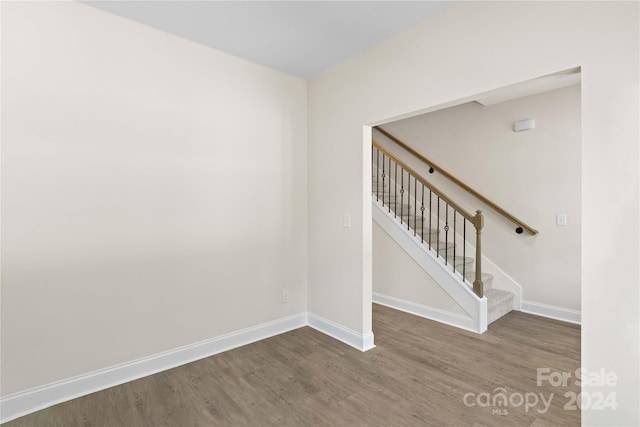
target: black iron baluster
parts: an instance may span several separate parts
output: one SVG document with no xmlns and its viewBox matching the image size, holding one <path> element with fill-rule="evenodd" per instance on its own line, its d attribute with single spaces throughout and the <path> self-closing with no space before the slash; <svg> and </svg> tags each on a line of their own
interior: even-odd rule
<svg viewBox="0 0 640 427">
<path fill-rule="evenodd" d="M 394 183 L 394 218 L 398 217 L 397 216 L 397 169 L 397 163 L 395 163 Z"/>
<path fill-rule="evenodd" d="M 452 261 L 453 269 L 454 274 L 456 270 L 456 265 L 455 267 L 456 261 L 456 214 L 457 212 L 454 208 L 453 213 L 453 263 Z"/>
<path fill-rule="evenodd" d="M 388 196 L 388 212 L 391 212 L 390 202 L 391 198 L 391 178 L 390 174 L 391 170 L 391 159 L 389 156 L 389 160 L 388 175 L 389 173 L 388 180 L 388 184 L 389 182 L 388 188 L 389 186 L 388 191 L 389 195 Z"/>
<path fill-rule="evenodd" d="M 436 225 L 438 231 L 439 230 L 440 212 L 440 198 L 438 195 L 437 202 L 437 221 Z M 440 244 L 439 237 L 436 242 L 436 247 L 437 257 L 439 257 L 439 242 Z"/>
<path fill-rule="evenodd" d="M 386 157 L 384 152 L 383 151 L 382 158 L 382 192 L 383 192 L 382 197 L 382 201 L 383 207 L 385 203 L 384 199 L 385 181 L 385 157 Z"/>
<path fill-rule="evenodd" d="M 445 224 L 444 228 L 445 232 L 445 265 L 448 265 L 448 233 L 449 229 L 448 220 L 448 209 L 449 205 L 447 202 L 445 205 Z"/>
<path fill-rule="evenodd" d="M 401 167 L 401 187 L 400 191 L 401 197 L 401 202 L 400 206 L 401 206 L 400 212 L 400 216 L 401 222 L 402 224 L 403 218 L 403 208 L 404 184 L 404 169 L 405 168 Z"/>
<path fill-rule="evenodd" d="M 414 177 L 414 226 L 414 236 L 416 236 L 417 230 L 417 178 Z"/>
<path fill-rule="evenodd" d="M 424 213 L 425 209 L 424 204 L 424 182 L 422 185 L 421 204 L 421 243 L 424 243 Z"/>
<path fill-rule="evenodd" d="M 409 224 L 411 221 L 409 210 L 411 206 L 411 175 L 408 171 L 407 174 L 407 231 L 410 227 Z"/>
<path fill-rule="evenodd" d="M 463 218 L 463 275 L 463 283 L 466 279 L 466 220 L 467 222 L 466 218 L 467 217 Z"/>
</svg>

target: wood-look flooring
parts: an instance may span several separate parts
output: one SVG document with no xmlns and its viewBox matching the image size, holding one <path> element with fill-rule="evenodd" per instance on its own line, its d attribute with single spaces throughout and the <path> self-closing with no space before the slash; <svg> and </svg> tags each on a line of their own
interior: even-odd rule
<svg viewBox="0 0 640 427">
<path fill-rule="evenodd" d="M 51 407 L 6 423 L 6 427 L 49 426 L 315 426 L 576 426 L 580 425 L 580 411 L 563 408 L 570 401 L 564 394 L 580 392 L 571 379 L 566 387 L 552 387 L 546 382 L 539 387 L 536 382 L 537 367 L 559 372 L 574 372 L 580 364 L 580 327 L 514 311 L 493 323 L 485 334 L 478 335 L 374 304 L 373 326 L 377 348 L 362 353 L 308 327 L 303 328 L 192 363 Z M 526 393 L 542 394 L 546 400 L 552 399 L 549 410 L 545 412 L 542 402 L 528 410 L 518 405 Z M 502 386 L 508 399 L 507 406 L 479 406 L 477 397 L 483 392 L 480 401 L 501 391 Z M 475 392 L 467 398 L 467 403 L 477 403 L 472 407 L 464 404 L 464 395 Z"/>
</svg>

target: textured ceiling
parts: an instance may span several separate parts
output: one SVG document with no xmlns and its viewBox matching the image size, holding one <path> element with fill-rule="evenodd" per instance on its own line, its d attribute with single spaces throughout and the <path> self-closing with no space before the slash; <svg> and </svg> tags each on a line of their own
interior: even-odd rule
<svg viewBox="0 0 640 427">
<path fill-rule="evenodd" d="M 311 78 L 339 63 L 451 6 L 455 2 L 421 1 L 83 1 L 82 3 L 185 38 L 193 41 L 305 79 Z"/>
</svg>

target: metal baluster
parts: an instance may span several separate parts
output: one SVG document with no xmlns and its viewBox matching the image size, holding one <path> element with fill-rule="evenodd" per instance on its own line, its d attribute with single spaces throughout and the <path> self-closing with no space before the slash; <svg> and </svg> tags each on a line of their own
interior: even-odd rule
<svg viewBox="0 0 640 427">
<path fill-rule="evenodd" d="M 456 214 L 457 212 L 454 208 L 453 215 L 453 244 L 454 242 L 453 249 L 453 263 L 452 261 L 453 269 L 454 274 L 456 270 L 456 243 Z"/>
<path fill-rule="evenodd" d="M 436 226 L 437 230 L 439 230 L 440 214 L 440 198 L 438 195 L 437 202 L 437 221 Z M 437 238 L 436 243 L 436 247 L 437 257 L 439 257 L 439 242 L 440 244 L 439 238 Z"/>
<path fill-rule="evenodd" d="M 388 184 L 389 189 L 388 202 L 388 212 L 391 212 L 390 202 L 391 198 L 391 179 L 390 175 L 391 169 L 391 158 L 389 158 L 389 162 L 388 173 L 389 175 L 388 180 L 389 186 Z"/>
<path fill-rule="evenodd" d="M 424 182 L 422 185 L 421 204 L 421 243 L 424 243 L 424 213 L 425 209 L 424 204 Z"/>
<path fill-rule="evenodd" d="M 417 182 L 417 178 L 414 177 L 414 226 L 414 236 L 416 236 L 417 230 Z"/>
<path fill-rule="evenodd" d="M 397 186 L 397 167 L 398 167 L 397 163 L 393 162 L 395 163 L 394 186 L 394 218 L 398 217 L 397 216 L 397 191 L 398 193 Z"/>
<path fill-rule="evenodd" d="M 385 157 L 386 157 L 384 152 L 383 151 L 382 158 L 382 193 L 383 191 L 382 198 L 382 203 L 384 207 L 384 199 L 385 179 Z"/>
<path fill-rule="evenodd" d="M 411 203 L 411 175 L 408 171 L 407 174 L 407 223 L 407 231 L 409 228 L 409 224 L 411 221 L 409 210 L 410 206 L 409 203 Z"/>
<path fill-rule="evenodd" d="M 466 279 L 466 220 L 467 222 L 466 217 L 463 217 L 463 275 L 463 283 Z"/>
<path fill-rule="evenodd" d="M 432 196 L 432 192 L 433 191 L 429 190 L 429 249 L 431 249 L 432 245 Z"/>
<path fill-rule="evenodd" d="M 404 184 L 404 169 L 405 168 L 401 167 L 401 187 L 400 191 L 401 195 L 401 205 L 400 214 L 401 224 L 403 220 L 403 208 Z"/>
<path fill-rule="evenodd" d="M 449 229 L 448 220 L 448 209 L 449 205 L 447 202 L 445 205 L 445 228 L 444 226 L 445 234 L 445 265 L 448 265 L 448 233 Z"/>
</svg>

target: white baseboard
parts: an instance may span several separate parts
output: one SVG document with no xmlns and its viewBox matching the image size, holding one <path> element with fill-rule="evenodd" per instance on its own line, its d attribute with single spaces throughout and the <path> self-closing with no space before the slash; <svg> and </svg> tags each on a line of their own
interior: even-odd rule
<svg viewBox="0 0 640 427">
<path fill-rule="evenodd" d="M 258 341 L 308 325 L 308 318 L 305 312 L 255 326 L 211 339 L 108 368 L 3 397 L 0 401 L 0 423 L 4 423 L 44 408 L 95 392 L 150 375 Z"/>
<path fill-rule="evenodd" d="M 313 328 L 321 332 L 347 344 L 363 352 L 371 349 L 375 347 L 374 342 L 374 336 L 372 332 L 364 334 L 359 333 L 326 319 L 311 313 L 308 313 L 308 325 Z"/>
<path fill-rule="evenodd" d="M 581 312 L 576 310 L 567 309 L 555 306 L 532 302 L 523 300 L 521 306 L 521 311 L 527 313 L 575 324 L 581 325 Z"/>
<path fill-rule="evenodd" d="M 449 325 L 466 330 L 477 333 L 479 332 L 477 323 L 474 319 L 462 315 L 441 310 L 431 307 L 409 301 L 377 293 L 373 293 L 373 302 L 382 305 L 425 318 Z"/>
<path fill-rule="evenodd" d="M 373 333 L 361 334 L 319 316 L 305 312 L 255 326 L 207 340 L 119 365 L 6 396 L 0 399 L 0 423 L 4 423 L 36 411 L 70 400 L 179 366 L 258 341 L 302 327 L 309 326 L 361 351 L 365 351 L 375 347 Z"/>
</svg>

